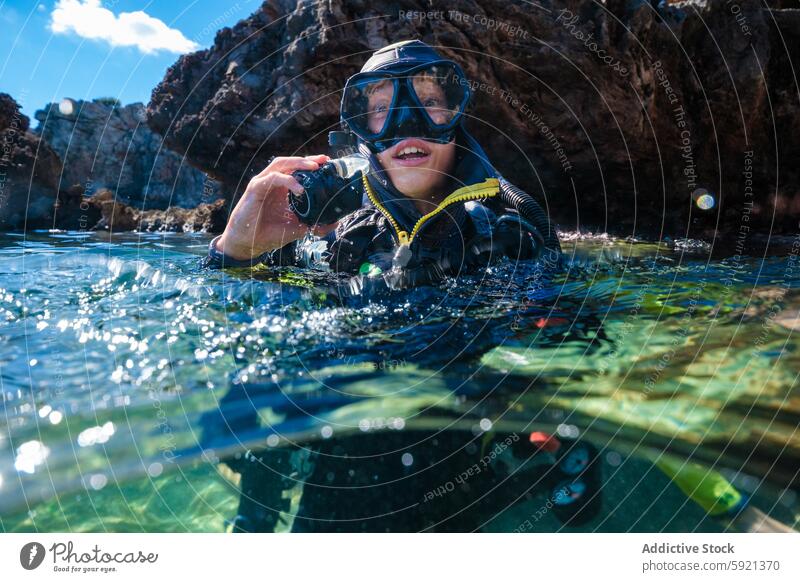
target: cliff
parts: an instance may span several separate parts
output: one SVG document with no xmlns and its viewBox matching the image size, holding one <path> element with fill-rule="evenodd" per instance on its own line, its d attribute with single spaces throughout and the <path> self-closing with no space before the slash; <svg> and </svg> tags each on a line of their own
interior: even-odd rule
<svg viewBox="0 0 800 582">
<path fill-rule="evenodd" d="M 219 185 L 191 166 L 179 155 L 163 146 L 161 137 L 145 124 L 144 106 L 139 103 L 121 106 L 112 100 L 85 101 L 65 99 L 58 103 L 50 104 L 34 114 L 39 123 L 36 131 L 63 160 L 64 167 L 59 186 L 63 190 L 79 186 L 88 196 L 102 189 L 110 189 L 116 193 L 117 201 L 143 209 L 166 208 L 170 206 L 193 207 L 202 202 L 212 202 L 220 196 Z"/>
<path fill-rule="evenodd" d="M 7 94 L 0 93 L 0 229 L 4 230 L 18 227 L 26 223 L 51 229 L 55 213 L 58 178 L 63 166 L 59 156 L 37 136 L 29 131 L 29 118 L 20 112 L 19 104 Z"/>
<path fill-rule="evenodd" d="M 250 17 L 218 33 L 212 48 L 180 57 L 153 92 L 147 111 L 147 122 L 193 164 L 224 184 L 229 193 L 239 192 L 272 155 L 324 152 L 327 132 L 336 128 L 342 86 L 375 49 L 402 39 L 421 38 L 460 63 L 474 83 L 475 97 L 468 124 L 504 176 L 538 195 L 562 225 L 644 236 L 734 236 L 743 225 L 764 232 L 796 232 L 800 211 L 798 164 L 800 124 L 796 78 L 800 40 L 800 12 L 779 1 L 766 10 L 758 0 L 665 3 L 615 0 L 599 3 L 559 0 L 526 3 L 501 0 L 303 2 L 268 0 Z"/>
</svg>

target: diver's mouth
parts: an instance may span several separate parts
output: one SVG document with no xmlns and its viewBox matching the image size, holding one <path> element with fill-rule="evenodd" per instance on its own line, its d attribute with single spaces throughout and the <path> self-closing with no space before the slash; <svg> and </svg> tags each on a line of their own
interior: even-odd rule
<svg viewBox="0 0 800 582">
<path fill-rule="evenodd" d="M 394 160 L 405 166 L 410 166 L 419 165 L 425 162 L 429 159 L 431 154 L 430 149 L 426 146 L 422 140 L 413 139 L 404 140 L 395 146 L 395 150 L 392 156 Z"/>
</svg>

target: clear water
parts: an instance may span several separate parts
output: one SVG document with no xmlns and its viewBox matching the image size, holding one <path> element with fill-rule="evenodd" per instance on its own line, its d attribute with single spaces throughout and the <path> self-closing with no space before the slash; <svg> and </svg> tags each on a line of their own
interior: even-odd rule
<svg viewBox="0 0 800 582">
<path fill-rule="evenodd" d="M 709 517 L 653 464 L 662 455 L 718 470 L 764 512 L 790 525 L 797 524 L 800 408 L 798 332 L 800 328 L 800 267 L 795 255 L 710 258 L 702 245 L 665 245 L 568 236 L 563 244 L 571 260 L 567 271 L 550 280 L 530 266 L 499 265 L 486 273 L 426 288 L 392 292 L 292 270 L 245 273 L 202 270 L 199 263 L 209 241 L 206 235 L 166 234 L 44 233 L 0 236 L 0 524 L 5 531 L 224 531 L 238 511 L 241 484 L 223 462 L 246 452 L 308 445 L 347 437 L 371 450 L 403 433 L 523 435 L 538 430 L 594 444 L 603 467 L 602 509 L 591 521 L 576 528 L 565 528 L 538 493 L 505 505 L 482 524 L 485 531 L 514 531 L 527 519 L 534 531 L 721 531 L 725 523 Z M 392 449 L 399 462 L 413 471 L 413 460 Z M 448 446 L 444 437 L 426 446 Z"/>
</svg>

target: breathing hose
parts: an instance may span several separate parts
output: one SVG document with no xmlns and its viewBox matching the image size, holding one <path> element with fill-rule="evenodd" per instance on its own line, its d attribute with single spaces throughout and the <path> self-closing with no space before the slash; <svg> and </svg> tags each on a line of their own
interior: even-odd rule
<svg viewBox="0 0 800 582">
<path fill-rule="evenodd" d="M 545 249 L 555 254 L 561 254 L 561 248 L 555 228 L 547 215 L 538 203 L 527 193 L 502 178 L 500 184 L 500 200 L 518 212 L 520 216 L 528 220 L 538 229 L 544 238 L 545 244 Z"/>
</svg>

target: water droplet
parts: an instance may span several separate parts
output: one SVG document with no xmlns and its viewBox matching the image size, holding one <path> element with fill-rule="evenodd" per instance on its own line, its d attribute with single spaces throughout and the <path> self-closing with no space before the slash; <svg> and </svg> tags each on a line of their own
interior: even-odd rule
<svg viewBox="0 0 800 582">
<path fill-rule="evenodd" d="M 714 208 L 716 204 L 716 201 L 714 197 L 709 191 L 704 188 L 698 188 L 692 192 L 692 198 L 699 209 L 704 210 L 710 210 Z"/>
<path fill-rule="evenodd" d="M 113 382 L 118 384 L 121 383 L 123 377 L 124 371 L 123 373 L 123 368 L 120 366 L 111 374 L 110 379 Z"/>
<path fill-rule="evenodd" d="M 404 466 L 409 467 L 413 464 L 413 456 L 409 453 L 404 453 L 401 458 L 401 461 Z"/>
<path fill-rule="evenodd" d="M 95 474 L 90 477 L 90 484 L 93 489 L 98 490 L 102 489 L 107 484 L 108 480 L 106 476 L 102 474 Z"/>
<path fill-rule="evenodd" d="M 37 466 L 43 463 L 50 451 L 42 442 L 34 440 L 23 443 L 18 449 L 14 464 L 17 471 L 33 474 Z"/>
<path fill-rule="evenodd" d="M 112 421 L 108 421 L 102 426 L 96 426 L 85 429 L 78 436 L 77 441 L 80 447 L 84 447 L 107 442 L 115 432 L 115 427 Z"/>
</svg>

